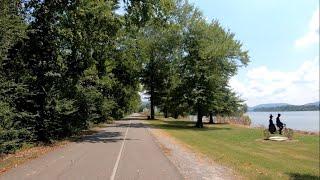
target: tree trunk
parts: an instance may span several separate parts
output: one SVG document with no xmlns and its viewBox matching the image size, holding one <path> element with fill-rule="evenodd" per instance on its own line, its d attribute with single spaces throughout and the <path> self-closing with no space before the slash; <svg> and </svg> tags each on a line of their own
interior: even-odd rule
<svg viewBox="0 0 320 180">
<path fill-rule="evenodd" d="M 210 117 L 209 124 L 214 124 L 213 119 L 213 112 L 210 112 L 209 115 Z"/>
<path fill-rule="evenodd" d="M 150 110 L 151 112 L 150 119 L 153 120 L 155 119 L 154 112 L 154 91 L 153 82 L 151 82 L 151 87 L 150 92 L 151 90 L 150 95 Z"/>
<path fill-rule="evenodd" d="M 164 117 L 167 118 L 168 118 L 168 112 L 167 108 L 165 108 L 164 113 Z"/>
<path fill-rule="evenodd" d="M 178 119 L 179 114 L 178 113 L 176 110 L 174 113 L 174 119 Z"/>
<path fill-rule="evenodd" d="M 203 114 L 202 116 L 201 108 L 198 107 L 198 112 L 196 126 L 198 128 L 203 128 L 203 124 L 202 120 Z"/>
</svg>

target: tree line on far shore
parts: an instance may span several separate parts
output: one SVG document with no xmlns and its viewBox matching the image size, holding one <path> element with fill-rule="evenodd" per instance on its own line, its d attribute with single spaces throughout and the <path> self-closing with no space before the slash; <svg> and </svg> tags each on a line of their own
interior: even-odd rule
<svg viewBox="0 0 320 180">
<path fill-rule="evenodd" d="M 253 109 L 252 111 L 257 112 L 269 112 L 286 111 L 319 111 L 320 109 L 319 105 L 284 105 L 286 106 L 272 107 L 262 107 Z"/>
<path fill-rule="evenodd" d="M 128 114 L 137 111 L 141 102 L 139 92 L 144 90 L 150 95 L 151 109 L 151 118 L 154 119 L 154 107 L 156 106 L 167 116 L 177 117 L 186 113 L 198 114 L 197 127 L 202 127 L 202 116 L 209 114 L 229 115 L 240 112 L 244 106 L 243 102 L 228 85 L 229 79 L 236 74 L 238 68 L 246 65 L 249 61 L 248 51 L 243 50 L 242 45 L 229 30 L 224 29 L 217 21 L 208 22 L 201 12 L 184 0 L 22 0 L 1 0 L 0 7 L 0 154 L 14 151 L 26 142 L 42 142 L 49 143 L 54 140 L 67 137 L 87 128 L 93 123 L 98 123 L 113 119 L 119 119 Z"/>
</svg>

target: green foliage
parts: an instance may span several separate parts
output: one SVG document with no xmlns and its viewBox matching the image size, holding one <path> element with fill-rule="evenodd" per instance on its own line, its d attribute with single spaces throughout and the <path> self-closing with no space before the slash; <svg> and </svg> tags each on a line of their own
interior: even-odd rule
<svg viewBox="0 0 320 180">
<path fill-rule="evenodd" d="M 0 86 L 0 108 L 6 109 L 1 112 L 1 153 L 17 149 L 25 141 L 39 141 L 48 142 L 68 136 L 88 127 L 89 124 L 102 122 L 108 119 L 121 118 L 126 114 L 136 110 L 139 103 L 138 86 L 138 73 L 141 67 L 134 59 L 131 47 L 127 47 L 129 40 L 121 41 L 128 38 L 128 34 L 124 34 L 119 31 L 122 26 L 122 18 L 114 13 L 117 7 L 116 1 L 81 0 L 81 1 L 55 0 L 51 1 L 29 1 L 24 4 L 26 8 L 25 12 L 31 17 L 26 25 L 28 30 L 25 38 L 18 41 L 11 41 L 2 37 L 7 37 L 10 31 L 6 32 L 5 36 L 0 36 L 2 41 L 13 44 L 2 48 L 1 56 L 5 58 L 1 61 Z M 1 19 L 5 19 L 7 14 L 1 14 Z"/>
<path fill-rule="evenodd" d="M 151 118 L 153 118 L 155 105 L 167 116 L 177 117 L 184 114 L 197 113 L 199 118 L 210 112 L 223 115 L 229 115 L 242 112 L 242 101 L 228 86 L 228 81 L 236 72 L 238 67 L 248 64 L 248 53 L 242 50 L 240 42 L 234 39 L 234 35 L 222 28 L 218 22 L 207 23 L 200 12 L 183 0 L 124 0 L 124 15 L 116 14 L 120 2 L 116 0 L 46 0 L 14 1 L 2 0 L 0 16 L 0 130 L 0 153 L 13 151 L 26 141 L 40 141 L 48 143 L 71 135 L 87 128 L 94 123 L 98 123 L 113 119 L 119 119 L 130 113 L 137 111 L 141 103 L 139 93 L 141 85 L 150 97 Z"/>
<path fill-rule="evenodd" d="M 0 3 L 0 61 L 1 63 L 2 59 L 6 58 L 8 49 L 10 48 L 17 42 L 22 38 L 25 37 L 26 24 L 23 19 L 22 12 L 23 11 L 22 6 L 20 0 L 1 0 Z"/>
<path fill-rule="evenodd" d="M 139 107 L 138 112 L 142 112 L 146 109 L 149 109 L 150 108 L 150 104 L 147 102 L 141 102 Z"/>
<path fill-rule="evenodd" d="M 161 106 L 163 100 L 167 97 L 169 92 L 167 89 L 171 87 L 170 80 L 173 73 L 172 68 L 172 64 L 173 58 L 177 49 L 177 32 L 178 34 L 177 24 L 170 22 L 173 18 L 174 1 L 170 0 L 154 1 L 133 1 L 127 1 L 126 6 L 127 12 L 125 16 L 128 27 L 137 32 L 133 35 L 139 39 L 137 43 L 137 50 L 135 53 L 138 55 L 140 63 L 142 63 L 144 68 L 141 72 L 141 82 L 144 88 L 150 96 L 151 112 L 151 118 L 154 119 L 154 106 Z"/>
<path fill-rule="evenodd" d="M 30 133 L 26 127 L 21 127 L 19 123 L 15 120 L 24 113 L 18 113 L 12 105 L 12 98 L 18 98 L 17 96 L 13 96 L 13 89 L 16 89 L 16 93 L 20 94 L 24 92 L 24 87 L 21 86 L 13 81 L 4 79 L 0 73 L 0 154 L 12 152 L 21 147 L 21 146 L 24 141 L 28 141 L 31 137 Z M 8 50 L 11 48 L 23 38 L 25 37 L 26 28 L 26 24 L 23 20 L 21 2 L 17 0 L 1 0 L 0 7 L 0 64 L 5 60 L 7 60 Z M 0 72 L 2 71 L 2 66 L 0 66 Z"/>
<path fill-rule="evenodd" d="M 181 81 L 179 91 L 182 92 L 183 101 L 187 103 L 190 108 L 192 113 L 198 113 L 198 119 L 197 126 L 202 128 L 202 116 L 212 111 L 216 114 L 232 114 L 237 112 L 242 102 L 228 86 L 228 82 L 231 76 L 235 75 L 238 67 L 247 64 L 249 59 L 246 51 L 242 50 L 240 42 L 234 39 L 234 35 L 228 31 L 224 30 L 218 22 L 207 23 L 202 14 L 192 7 L 186 4 L 181 6 L 181 14 L 188 14 L 180 21 L 186 22 L 187 26 L 182 29 L 184 34 L 183 41 L 182 57 L 178 63 L 180 77 Z"/>
<path fill-rule="evenodd" d="M 15 124 L 13 120 L 14 118 L 14 114 L 13 110 L 8 103 L 0 102 L 0 117 L 1 121 L 0 128 L 0 154 L 13 152 L 17 149 L 21 147 L 23 142 L 28 141 L 30 137 L 30 135 L 26 128 L 19 128 L 18 124 Z"/>
</svg>

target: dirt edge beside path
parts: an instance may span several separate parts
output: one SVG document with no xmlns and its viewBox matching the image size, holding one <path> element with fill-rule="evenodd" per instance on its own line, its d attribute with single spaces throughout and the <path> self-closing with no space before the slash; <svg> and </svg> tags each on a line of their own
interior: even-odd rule
<svg viewBox="0 0 320 180">
<path fill-rule="evenodd" d="M 229 168 L 218 164 L 203 155 L 199 153 L 195 152 L 187 145 L 174 138 L 164 131 L 164 130 L 152 128 L 152 126 L 147 122 L 145 123 L 148 124 L 148 129 L 150 133 L 158 144 L 164 153 L 168 158 L 178 169 L 185 179 L 190 180 L 201 180 L 199 179 L 208 180 L 223 180 L 244 179 L 238 175 Z"/>
<path fill-rule="evenodd" d="M 18 150 L 14 153 L 6 154 L 0 156 L 0 176 L 4 174 L 8 171 L 19 166 L 29 162 L 30 161 L 41 157 L 51 152 L 59 149 L 64 148 L 69 145 L 73 142 L 78 140 L 86 136 L 95 134 L 103 130 L 102 128 L 105 127 L 109 126 L 109 124 L 105 123 L 101 124 L 99 124 L 95 126 L 90 129 L 81 131 L 79 134 L 75 135 L 72 136 L 62 140 L 58 140 L 51 144 L 46 144 L 48 145 L 42 144 L 29 144 L 30 147 L 26 147 Z"/>
</svg>

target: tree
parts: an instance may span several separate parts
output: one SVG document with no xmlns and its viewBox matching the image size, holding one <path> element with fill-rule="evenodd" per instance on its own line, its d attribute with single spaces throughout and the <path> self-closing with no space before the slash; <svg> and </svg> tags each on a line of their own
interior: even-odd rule
<svg viewBox="0 0 320 180">
<path fill-rule="evenodd" d="M 164 29 L 160 28 L 156 29 L 156 27 L 151 27 L 152 29 L 151 31 L 150 28 L 147 36 L 149 41 L 148 50 L 147 48 L 149 60 L 146 64 L 145 62 L 145 67 L 142 73 L 142 82 L 147 92 L 150 96 L 151 112 L 151 119 L 154 119 L 154 106 L 160 106 L 166 111 L 170 93 L 170 88 L 172 88 L 173 79 L 174 73 L 173 62 L 175 57 L 176 49 L 176 44 L 174 40 L 177 39 L 177 35 L 174 29 L 173 30 L 168 27 Z"/>
<path fill-rule="evenodd" d="M 123 27 L 119 30 L 117 41 L 116 50 L 114 54 L 116 54 L 114 64 L 114 68 L 112 71 L 116 82 L 116 86 L 112 89 L 117 105 L 113 112 L 115 118 L 120 118 L 129 113 L 135 112 L 140 104 L 140 97 L 138 93 L 140 89 L 140 83 L 139 79 L 142 66 L 142 63 L 139 58 L 139 54 L 137 52 L 139 42 L 139 38 L 137 38 L 136 32 L 129 27 L 125 26 L 125 23 L 123 23 Z"/>
<path fill-rule="evenodd" d="M 78 115 L 85 127 L 88 122 L 100 122 L 106 119 L 112 118 L 112 111 L 116 108 L 116 99 L 113 90 L 117 85 L 115 75 L 113 71 L 116 67 L 117 57 L 117 45 L 118 32 L 121 27 L 121 19 L 113 12 L 118 5 L 112 1 L 95 1 L 84 0 L 80 1 L 75 1 L 70 6 L 61 23 L 60 33 L 61 41 L 61 52 L 62 60 L 66 67 L 65 74 L 67 80 L 64 84 L 69 86 L 67 94 L 68 97 L 72 97 L 77 101 Z"/>
<path fill-rule="evenodd" d="M 43 0 L 13 1 L 2 0 L 0 6 L 0 142 L 0 153 L 15 150 L 25 141 L 47 142 L 68 136 L 88 127 L 92 123 L 97 123 L 112 119 L 119 119 L 129 113 L 136 111 L 140 103 L 139 92 L 141 84 L 150 96 L 151 119 L 154 119 L 154 109 L 156 105 L 168 118 L 169 114 L 174 117 L 188 113 L 198 113 L 197 127 L 202 127 L 202 116 L 209 113 L 211 117 L 215 114 L 229 115 L 240 111 L 243 102 L 228 86 L 228 81 L 236 72 L 238 68 L 248 62 L 247 52 L 242 50 L 240 42 L 234 39 L 234 35 L 222 28 L 218 22 L 207 23 L 200 12 L 183 0 L 124 0 L 126 14 L 120 15 L 115 12 L 119 7 L 119 0 Z"/>
<path fill-rule="evenodd" d="M 4 73 L 7 80 L 11 80 L 25 88 L 22 95 L 16 94 L 15 99 L 13 100 L 15 108 L 23 114 L 15 119 L 20 122 L 30 130 L 34 135 L 35 139 L 46 142 L 49 142 L 51 138 L 57 137 L 61 126 L 55 127 L 64 115 L 72 112 L 72 100 L 65 98 L 61 92 L 61 88 L 63 80 L 62 73 L 62 67 L 58 60 L 59 55 L 58 38 L 58 30 L 56 23 L 62 13 L 68 5 L 68 1 L 31 1 L 26 5 L 33 9 L 32 15 L 34 20 L 30 22 L 28 29 L 27 38 L 10 49 L 8 59 L 3 62 Z M 18 93 L 16 88 L 14 93 Z"/>
<path fill-rule="evenodd" d="M 0 64 L 2 60 L 2 59 L 6 58 L 7 52 L 12 46 L 22 38 L 25 37 L 25 33 L 27 25 L 24 21 L 22 3 L 18 0 L 1 0 L 0 7 L 1 11 L 0 12 Z"/>
<path fill-rule="evenodd" d="M 203 115 L 208 113 L 214 109 L 211 108 L 219 109 L 219 108 L 223 109 L 220 104 L 225 100 L 220 96 L 231 90 L 227 88 L 226 89 L 229 78 L 236 73 L 237 67 L 244 65 L 248 62 L 248 57 L 247 52 L 241 49 L 241 42 L 234 40 L 234 34 L 224 30 L 216 20 L 209 24 L 202 17 L 200 13 L 194 13 L 194 15 L 185 38 L 185 53 L 186 55 L 181 63 L 183 71 L 182 77 L 183 81 L 183 86 L 185 90 L 184 95 L 187 99 L 188 103 L 194 112 L 197 112 L 197 120 L 196 127 L 203 127 L 202 119 Z"/>
<path fill-rule="evenodd" d="M 116 108 L 114 95 L 112 91 L 116 85 L 116 78 L 112 72 L 116 59 L 113 55 L 116 50 L 115 40 L 117 36 L 118 30 L 121 26 L 118 17 L 113 13 L 115 5 L 113 1 L 93 1 L 84 0 L 80 1 L 31 1 L 26 5 L 32 9 L 31 13 L 32 19 L 29 24 L 27 37 L 10 49 L 8 59 L 2 62 L 4 82 L 12 81 L 22 87 L 20 91 L 16 86 L 12 91 L 12 103 L 19 113 L 14 120 L 23 126 L 28 127 L 36 140 L 49 142 L 53 139 L 64 137 L 72 134 L 77 131 L 87 127 L 88 122 L 99 122 L 110 117 L 114 108 Z"/>
<path fill-rule="evenodd" d="M 171 39 L 175 36 L 175 32 L 169 30 L 172 26 L 169 21 L 174 4 L 172 0 L 154 1 L 135 1 L 127 1 L 127 12 L 126 18 L 128 22 L 133 29 L 137 29 L 139 31 L 138 36 L 140 40 L 138 51 L 137 53 L 143 65 L 141 80 L 142 83 L 147 92 L 150 96 L 151 119 L 154 119 L 154 107 L 160 104 L 161 98 L 163 95 L 163 89 L 167 88 L 165 84 L 168 78 L 168 70 L 170 67 L 170 62 L 174 49 L 169 42 L 175 42 Z"/>
<path fill-rule="evenodd" d="M 17 111 L 13 105 L 12 100 L 13 96 L 12 91 L 13 88 L 17 88 L 23 89 L 23 87 L 11 80 L 7 80 L 3 75 L 3 69 L 0 65 L 0 153 L 6 153 L 11 152 L 20 147 L 22 142 L 28 139 L 28 134 L 26 128 L 21 126 L 14 121 Z M 0 64 L 2 64 L 3 60 L 7 60 L 8 50 L 11 48 L 25 36 L 27 24 L 25 22 L 23 13 L 24 9 L 20 1 L 16 0 L 1 0 L 0 5 Z"/>
</svg>

